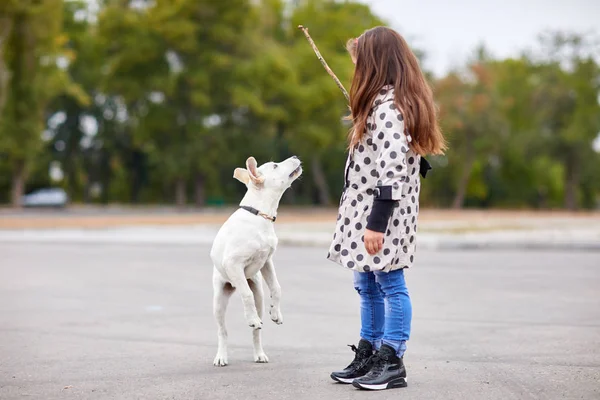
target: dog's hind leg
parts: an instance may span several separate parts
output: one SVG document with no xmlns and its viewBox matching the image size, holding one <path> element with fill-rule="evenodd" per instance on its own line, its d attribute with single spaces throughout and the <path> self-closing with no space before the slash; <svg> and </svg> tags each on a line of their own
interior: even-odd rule
<svg viewBox="0 0 600 400">
<path fill-rule="evenodd" d="M 249 326 L 254 329 L 261 329 L 263 324 L 261 319 L 258 315 L 254 300 L 254 296 L 252 291 L 249 286 L 246 276 L 245 276 L 243 267 L 233 264 L 226 266 L 227 275 L 231 283 L 239 293 L 241 295 L 245 317 Z"/>
<path fill-rule="evenodd" d="M 263 295 L 262 278 L 259 272 L 257 275 L 250 279 L 248 279 L 248 283 L 251 290 L 254 296 L 254 300 L 258 316 L 262 319 L 263 313 Z M 261 330 L 256 328 L 253 332 L 254 361 L 258 363 L 267 363 L 269 360 L 262 347 L 261 336 Z"/>
<path fill-rule="evenodd" d="M 218 351 L 213 363 L 216 366 L 225 366 L 228 364 L 227 349 L 227 341 L 228 335 L 225 324 L 225 316 L 228 303 L 231 296 L 235 290 L 229 283 L 225 282 L 215 273 L 213 280 L 214 294 L 213 309 L 218 329 Z"/>
</svg>

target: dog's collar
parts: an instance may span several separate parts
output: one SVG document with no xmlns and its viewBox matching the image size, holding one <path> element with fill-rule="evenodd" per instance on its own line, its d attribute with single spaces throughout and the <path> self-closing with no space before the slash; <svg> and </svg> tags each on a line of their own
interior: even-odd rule
<svg viewBox="0 0 600 400">
<path fill-rule="evenodd" d="M 256 209 L 252 207 L 246 206 L 240 206 L 240 208 L 245 210 L 255 215 L 261 216 L 262 217 L 273 222 L 275 222 L 276 218 L 276 216 L 270 216 L 264 213 L 263 213 Z"/>
</svg>

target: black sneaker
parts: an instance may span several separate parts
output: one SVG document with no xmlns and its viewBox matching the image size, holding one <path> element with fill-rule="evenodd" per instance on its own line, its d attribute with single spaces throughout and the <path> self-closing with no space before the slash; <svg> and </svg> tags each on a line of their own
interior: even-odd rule
<svg viewBox="0 0 600 400">
<path fill-rule="evenodd" d="M 348 366 L 342 371 L 330 373 L 331 378 L 335 381 L 346 384 L 350 384 L 357 378 L 364 376 L 370 369 L 372 365 L 373 351 L 373 345 L 368 341 L 361 338 L 357 347 L 353 345 L 349 346 L 356 354 L 354 359 L 349 366 Z"/>
<path fill-rule="evenodd" d="M 360 389 L 371 390 L 381 390 L 393 388 L 407 387 L 406 371 L 402 358 L 399 358 L 393 348 L 384 344 L 381 347 L 378 353 L 373 357 L 371 370 L 366 375 L 353 381 L 353 386 Z"/>
</svg>

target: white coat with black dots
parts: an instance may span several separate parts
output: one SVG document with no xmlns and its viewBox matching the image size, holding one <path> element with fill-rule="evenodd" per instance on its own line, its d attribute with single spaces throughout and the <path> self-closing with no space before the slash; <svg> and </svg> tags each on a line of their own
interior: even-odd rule
<svg viewBox="0 0 600 400">
<path fill-rule="evenodd" d="M 398 269 L 411 267 L 414 261 L 416 246 L 417 220 L 419 211 L 420 171 L 420 156 L 410 148 L 411 136 L 405 130 L 404 119 L 394 102 L 394 90 L 390 85 L 382 89 L 374 101 L 373 107 L 368 117 L 366 131 L 360 143 L 351 150 L 346 163 L 345 188 L 341 198 L 334 236 L 329 250 L 328 259 L 352 270 L 363 272 L 382 270 L 387 272 Z M 389 220 L 382 249 L 374 255 L 369 255 L 364 244 L 364 234 L 370 212 L 375 198 L 386 200 L 396 200 L 395 207 Z"/>
</svg>

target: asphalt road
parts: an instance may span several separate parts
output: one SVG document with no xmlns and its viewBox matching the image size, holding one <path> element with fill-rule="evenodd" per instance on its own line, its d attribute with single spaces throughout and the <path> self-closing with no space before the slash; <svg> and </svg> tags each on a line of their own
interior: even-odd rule
<svg viewBox="0 0 600 400">
<path fill-rule="evenodd" d="M 414 305 L 413 334 L 405 360 L 409 376 L 409 388 L 369 394 L 329 381 L 329 371 L 345 366 L 354 356 L 345 345 L 356 342 L 358 333 L 358 299 L 352 288 L 351 273 L 325 260 L 326 249 L 304 248 L 280 248 L 275 261 L 283 292 L 284 325 L 277 326 L 267 319 L 263 331 L 264 348 L 271 361 L 268 365 L 252 363 L 251 332 L 243 318 L 239 296 L 234 296 L 227 317 L 230 336 L 229 367 L 219 368 L 211 366 L 216 350 L 216 331 L 212 317 L 211 268 L 206 247 L 159 245 L 27 244 L 0 244 L 0 399 L 262 399 L 462 399 L 600 399 L 600 253 L 479 251 L 461 252 L 422 252 L 407 277 Z"/>
</svg>

